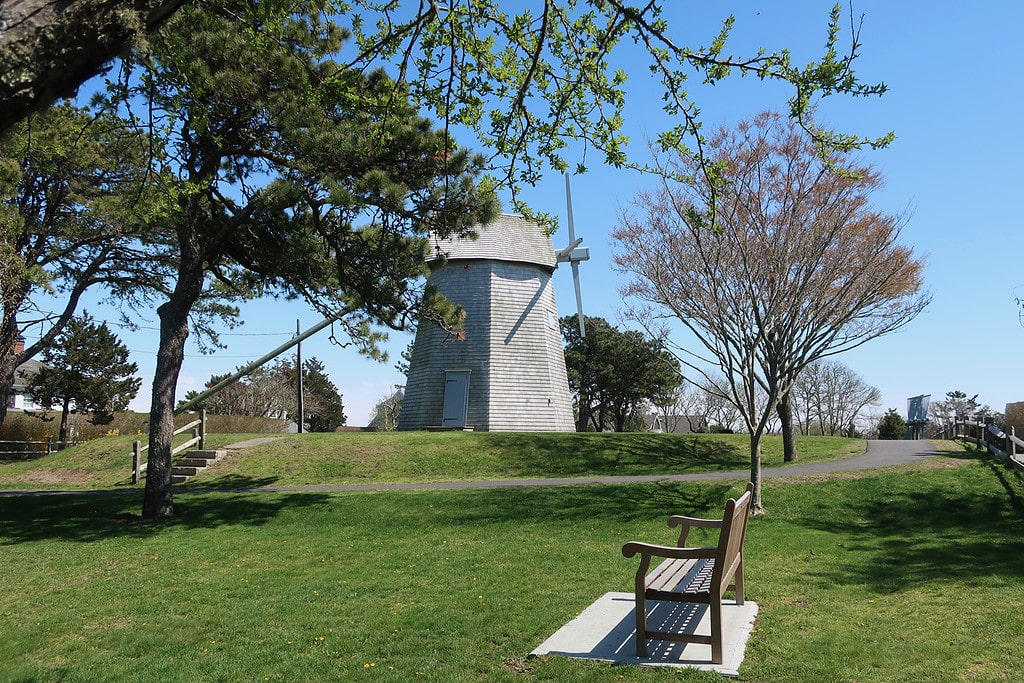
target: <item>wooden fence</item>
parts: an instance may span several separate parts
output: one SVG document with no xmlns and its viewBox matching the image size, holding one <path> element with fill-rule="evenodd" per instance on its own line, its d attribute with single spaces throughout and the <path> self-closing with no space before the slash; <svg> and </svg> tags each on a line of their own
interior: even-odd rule
<svg viewBox="0 0 1024 683">
<path fill-rule="evenodd" d="M 197 445 L 200 450 L 205 449 L 206 429 L 206 411 L 201 409 L 199 419 L 189 423 L 175 430 L 172 435 L 178 435 L 191 430 L 192 438 L 177 446 L 172 451 L 172 456 Z M 133 444 L 132 461 L 132 485 L 137 484 L 139 478 L 147 468 L 148 463 L 141 457 L 148 449 L 148 443 L 144 445 L 137 439 Z"/>
<path fill-rule="evenodd" d="M 60 442 L 55 440 L 41 441 L 28 441 L 0 440 L 0 459 L 18 460 L 40 458 L 68 447 L 82 443 L 82 441 L 72 441 Z"/>
<path fill-rule="evenodd" d="M 954 424 L 954 437 L 976 444 L 1003 459 L 1010 465 L 1019 469 L 1024 469 L 1024 441 L 1016 436 L 1014 428 L 1010 426 L 1010 433 L 1006 434 L 1001 430 L 989 419 L 985 422 L 977 422 L 959 421 Z"/>
<path fill-rule="evenodd" d="M 51 453 L 55 450 L 55 444 L 49 441 L 13 441 L 5 440 L 0 442 L 0 458 L 5 459 L 28 459 L 42 457 Z"/>
</svg>

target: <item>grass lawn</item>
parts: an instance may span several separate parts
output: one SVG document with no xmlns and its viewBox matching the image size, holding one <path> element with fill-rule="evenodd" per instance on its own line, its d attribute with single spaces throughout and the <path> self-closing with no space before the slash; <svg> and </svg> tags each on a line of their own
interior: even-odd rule
<svg viewBox="0 0 1024 683">
<path fill-rule="evenodd" d="M 273 442 L 235 452 L 185 486 L 204 488 L 338 484 L 391 483 L 613 475 L 637 475 L 739 470 L 749 469 L 749 437 L 745 435 L 685 435 L 590 433 L 573 434 L 477 433 L 455 432 L 441 433 L 411 432 L 403 433 L 356 433 L 281 435 Z M 135 436 L 104 437 L 38 460 L 0 464 L 0 489 L 130 489 L 131 449 Z M 800 463 L 863 454 L 863 440 L 834 437 L 798 437 Z M 772 436 L 764 438 L 762 461 L 765 467 L 782 466 L 782 437 Z M 210 434 L 207 448 L 218 448 L 255 437 L 279 436 L 264 434 Z"/>
<path fill-rule="evenodd" d="M 175 519 L 157 524 L 138 520 L 138 494 L 0 497 L 0 562 L 5 582 L 0 598 L 0 681 L 482 681 L 643 681 L 720 680 L 716 674 L 616 667 L 555 657 L 525 658 L 532 649 L 606 591 L 629 591 L 636 562 L 620 556 L 621 543 L 631 539 L 672 542 L 664 519 L 670 512 L 717 516 L 725 498 L 743 490 L 741 480 L 724 482 L 362 493 L 227 494 L 197 490 L 177 493 Z M 988 681 L 1017 679 L 1024 668 L 1024 586 L 1020 562 L 1024 555 L 1024 481 L 998 464 L 958 453 L 891 470 L 764 482 L 766 514 L 751 520 L 746 548 L 748 596 L 762 606 L 740 674 L 747 681 Z M 467 471 L 476 451 L 465 450 Z"/>
</svg>

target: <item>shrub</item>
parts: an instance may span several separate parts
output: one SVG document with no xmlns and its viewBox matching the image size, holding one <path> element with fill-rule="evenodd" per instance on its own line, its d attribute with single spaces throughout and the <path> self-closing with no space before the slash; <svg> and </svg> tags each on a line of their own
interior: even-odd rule
<svg viewBox="0 0 1024 683">
<path fill-rule="evenodd" d="M 880 420 L 878 428 L 878 438 L 888 440 L 899 440 L 905 438 L 907 431 L 907 426 L 905 421 L 899 413 L 894 409 L 890 409 Z"/>
</svg>

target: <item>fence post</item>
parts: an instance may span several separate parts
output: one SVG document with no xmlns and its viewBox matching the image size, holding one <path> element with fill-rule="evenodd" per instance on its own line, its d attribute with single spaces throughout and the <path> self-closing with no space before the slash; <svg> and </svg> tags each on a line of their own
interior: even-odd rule
<svg viewBox="0 0 1024 683">
<path fill-rule="evenodd" d="M 139 440 L 135 440 L 133 443 L 132 466 L 132 485 L 136 485 L 138 483 L 138 479 L 140 463 L 140 456 L 141 444 Z"/>
<path fill-rule="evenodd" d="M 206 432 L 207 423 L 206 425 L 207 414 L 205 409 L 201 409 L 200 412 L 199 441 L 199 450 L 205 450 Z"/>
<path fill-rule="evenodd" d="M 1010 432 L 1008 440 L 1008 455 L 1010 459 L 1015 459 L 1016 455 L 1015 428 L 1012 424 L 1010 427 Z"/>
</svg>

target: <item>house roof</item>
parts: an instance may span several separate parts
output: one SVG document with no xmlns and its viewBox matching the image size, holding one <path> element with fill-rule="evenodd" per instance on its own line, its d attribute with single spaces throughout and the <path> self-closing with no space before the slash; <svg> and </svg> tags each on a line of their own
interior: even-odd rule
<svg viewBox="0 0 1024 683">
<path fill-rule="evenodd" d="M 466 238 L 431 238 L 434 255 L 427 260 L 434 263 L 446 257 L 448 261 L 478 259 L 521 262 L 540 265 L 552 270 L 556 267 L 556 255 L 550 239 L 539 225 L 518 215 L 504 214 L 488 225 L 477 228 L 478 238 L 474 240 Z"/>
<path fill-rule="evenodd" d="M 42 364 L 38 360 L 30 359 L 16 368 L 15 372 L 13 389 L 20 390 L 24 390 L 28 385 L 30 378 L 38 372 Z"/>
</svg>

